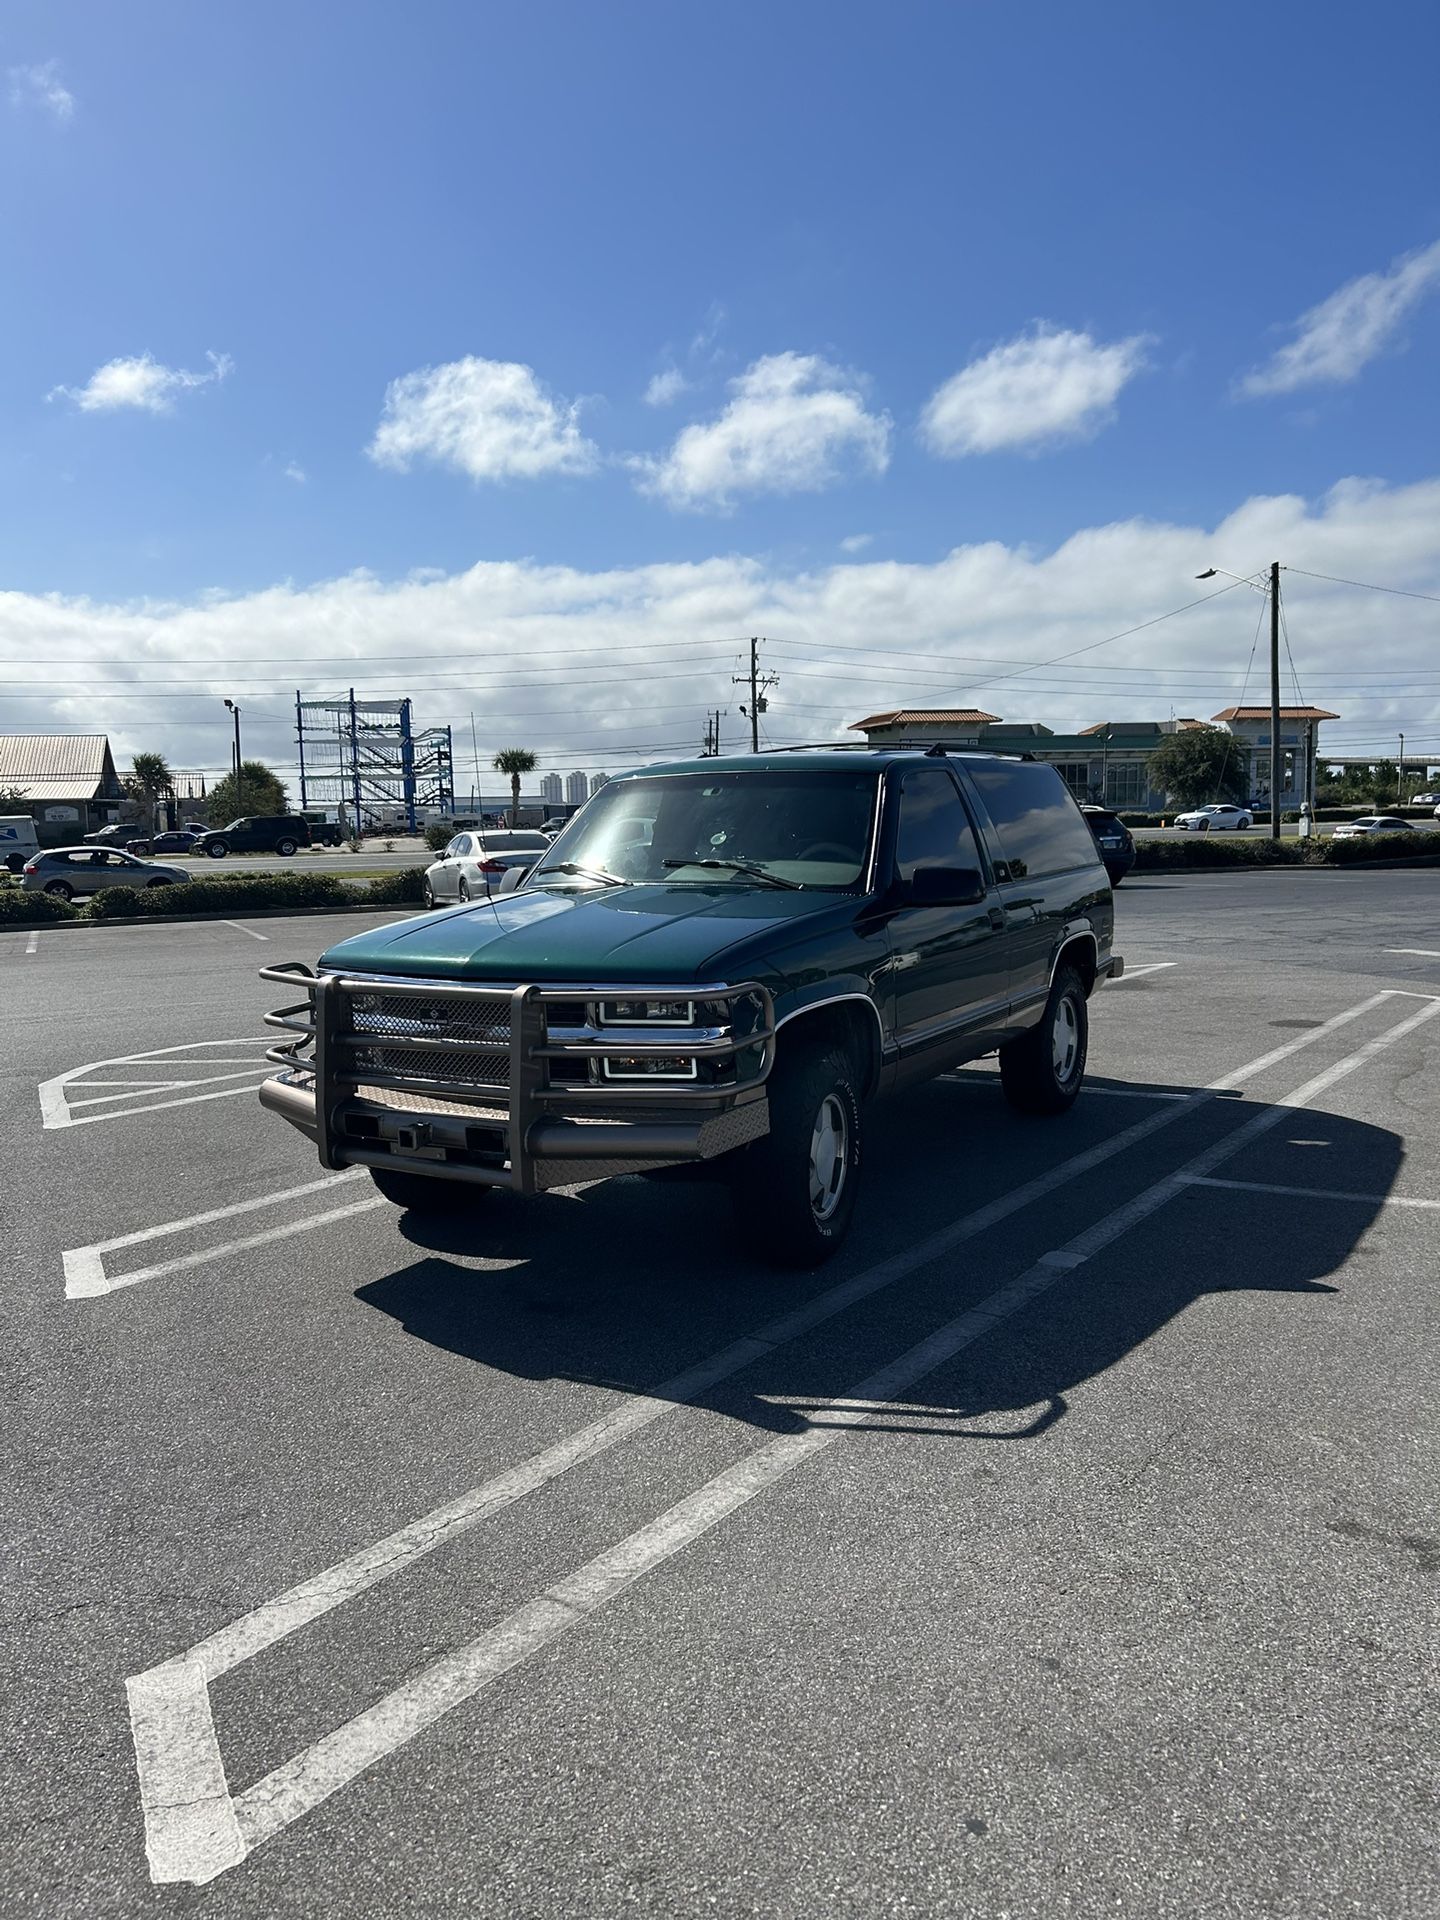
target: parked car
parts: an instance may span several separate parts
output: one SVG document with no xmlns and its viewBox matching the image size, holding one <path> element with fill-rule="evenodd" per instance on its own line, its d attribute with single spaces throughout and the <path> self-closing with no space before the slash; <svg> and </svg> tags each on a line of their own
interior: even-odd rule
<svg viewBox="0 0 1440 1920">
<path fill-rule="evenodd" d="M 309 827 L 305 819 L 297 815 L 243 817 L 222 828 L 208 830 L 199 837 L 194 851 L 212 858 L 222 858 L 233 852 L 252 852 L 271 853 L 284 857 L 291 857 L 301 848 L 311 845 Z"/>
<path fill-rule="evenodd" d="M 308 826 L 311 844 L 339 848 L 344 842 L 347 834 L 339 820 L 328 818 L 324 812 L 307 810 L 302 816 Z"/>
<path fill-rule="evenodd" d="M 155 835 L 148 848 L 149 854 L 188 854 L 194 851 L 197 842 L 201 835 L 185 828 L 165 831 Z"/>
<path fill-rule="evenodd" d="M 1178 829 L 1194 831 L 1227 830 L 1247 830 L 1252 826 L 1253 816 L 1249 810 L 1230 803 L 1212 803 L 1176 816 L 1172 824 Z"/>
<path fill-rule="evenodd" d="M 385 1197 L 418 1210 L 473 1206 L 489 1186 L 524 1192 L 622 1173 L 708 1165 L 732 1187 L 739 1227 L 766 1258 L 811 1267 L 840 1246 L 854 1209 L 872 1096 L 898 1091 L 986 1054 L 998 1053 L 1003 1095 L 1024 1114 L 1063 1114 L 1077 1099 L 1086 1072 L 1089 995 L 1124 969 L 1112 946 L 1114 901 L 1094 837 L 1052 765 L 985 754 L 948 757 L 934 749 L 789 752 L 683 762 L 615 776 L 517 887 L 478 913 L 386 924 L 337 944 L 311 969 L 294 961 L 262 972 L 287 991 L 288 1064 L 260 1088 L 260 1100 L 315 1142 L 324 1167 L 365 1166 Z M 323 1009 L 324 1045 L 315 1048 L 317 1008 Z"/>
<path fill-rule="evenodd" d="M 140 823 L 131 821 L 111 823 L 105 827 L 82 836 L 84 844 L 119 848 L 133 852 L 141 856 L 149 854 L 152 850 L 152 836 Z"/>
<path fill-rule="evenodd" d="M 24 890 L 42 891 L 67 900 L 77 895 L 89 895 L 115 885 L 148 888 L 189 882 L 190 874 L 182 868 L 142 860 L 118 848 L 87 846 L 45 850 L 24 866 L 21 883 Z"/>
<path fill-rule="evenodd" d="M 1094 836 L 1112 886 L 1118 886 L 1134 866 L 1136 857 L 1135 842 L 1129 830 L 1111 808 L 1086 804 L 1081 806 L 1081 811 Z"/>
<path fill-rule="evenodd" d="M 1440 793 L 1434 792 L 1425 792 L 1413 796 L 1406 804 L 1412 806 L 1420 807 L 1427 806 L 1440 806 Z"/>
<path fill-rule="evenodd" d="M 1418 830 L 1417 824 L 1393 815 L 1376 815 L 1361 817 L 1349 822 L 1337 825 L 1333 830 L 1333 839 L 1361 838 L 1376 834 L 1403 832 Z"/>
<path fill-rule="evenodd" d="M 510 868 L 529 869 L 551 847 L 551 839 L 539 830 L 497 830 L 457 833 L 426 871 L 424 887 L 426 905 L 430 907 L 455 901 L 463 902 L 485 897 L 498 890 L 501 881 Z"/>
</svg>

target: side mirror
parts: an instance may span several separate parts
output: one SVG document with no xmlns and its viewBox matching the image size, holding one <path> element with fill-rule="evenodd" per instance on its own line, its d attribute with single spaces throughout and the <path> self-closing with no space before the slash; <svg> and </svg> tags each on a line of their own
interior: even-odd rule
<svg viewBox="0 0 1440 1920">
<path fill-rule="evenodd" d="M 965 906 L 981 903 L 985 898 L 986 889 L 983 877 L 979 870 L 941 867 L 921 867 L 914 875 L 906 891 L 907 904 L 926 907 Z"/>
</svg>

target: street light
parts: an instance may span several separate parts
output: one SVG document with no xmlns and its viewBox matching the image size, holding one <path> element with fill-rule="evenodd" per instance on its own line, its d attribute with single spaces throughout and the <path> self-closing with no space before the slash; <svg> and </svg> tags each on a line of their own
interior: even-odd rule
<svg viewBox="0 0 1440 1920">
<path fill-rule="evenodd" d="M 1280 734 L 1279 649 L 1279 562 L 1273 562 L 1269 570 L 1269 586 L 1271 626 L 1270 663 L 1270 797 L 1271 837 L 1278 842 L 1281 836 L 1280 780 L 1281 774 Z M 1212 566 L 1196 576 L 1197 581 L 1212 578 L 1218 573 L 1263 592 L 1267 590 L 1255 576 L 1240 576 Z"/>
<path fill-rule="evenodd" d="M 243 815 L 243 781 L 242 774 L 240 720 L 241 708 L 228 697 L 224 699 L 225 708 L 232 713 L 234 724 L 234 745 L 233 749 L 236 817 Z"/>
</svg>

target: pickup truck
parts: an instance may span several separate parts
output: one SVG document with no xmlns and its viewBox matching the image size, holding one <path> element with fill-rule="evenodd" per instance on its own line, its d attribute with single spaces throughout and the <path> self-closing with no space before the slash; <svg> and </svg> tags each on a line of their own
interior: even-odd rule
<svg viewBox="0 0 1440 1920">
<path fill-rule="evenodd" d="M 838 1248 L 852 1217 L 874 1101 L 969 1060 L 998 1053 L 1003 1096 L 1024 1113 L 1061 1114 L 1075 1102 L 1086 1070 L 1089 995 L 1124 965 L 1113 949 L 1112 891 L 1092 833 L 1053 767 L 1018 756 L 835 748 L 695 760 L 618 775 L 595 796 L 511 893 L 359 933 L 320 957 L 261 970 L 301 996 L 266 1019 L 284 1032 L 259 1098 L 311 1139 L 325 1167 L 366 1166 L 381 1193 L 406 1208 L 465 1207 L 496 1186 L 524 1193 L 619 1174 L 711 1166 L 737 1193 L 736 1220 L 760 1253 L 785 1265 L 814 1266 Z"/>
</svg>

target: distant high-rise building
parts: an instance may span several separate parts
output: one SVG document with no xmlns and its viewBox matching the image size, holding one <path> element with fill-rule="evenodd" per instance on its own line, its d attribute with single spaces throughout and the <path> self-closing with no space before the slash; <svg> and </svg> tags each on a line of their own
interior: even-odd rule
<svg viewBox="0 0 1440 1920">
<path fill-rule="evenodd" d="M 608 773 L 601 771 L 591 775 L 589 782 L 589 792 L 593 796 L 607 783 L 609 778 Z"/>
<path fill-rule="evenodd" d="M 542 776 L 540 783 L 540 793 L 542 801 L 547 804 L 560 804 L 564 798 L 564 784 L 559 773 L 551 772 Z"/>
<path fill-rule="evenodd" d="M 575 771 L 568 776 L 565 785 L 565 797 L 567 802 L 576 806 L 583 804 L 588 797 L 589 785 L 586 774 L 582 771 Z"/>
</svg>

